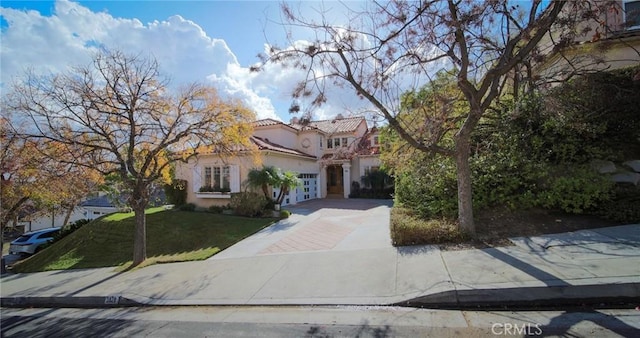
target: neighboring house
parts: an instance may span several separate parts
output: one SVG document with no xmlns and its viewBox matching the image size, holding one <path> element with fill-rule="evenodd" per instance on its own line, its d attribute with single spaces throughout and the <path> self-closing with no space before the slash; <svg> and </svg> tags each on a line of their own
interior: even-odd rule
<svg viewBox="0 0 640 338">
<path fill-rule="evenodd" d="M 607 3 L 608 5 L 599 17 L 600 25 L 591 20 L 576 27 L 576 32 L 585 32 L 577 37 L 574 44 L 560 48 L 558 32 L 552 30 L 548 36 L 540 42 L 543 57 L 534 67 L 534 73 L 543 83 L 561 82 L 574 75 L 597 70 L 610 70 L 633 66 L 640 64 L 640 0 L 620 0 L 610 3 L 599 0 L 592 0 L 593 3 Z M 572 15 L 571 10 L 574 7 L 567 5 L 564 15 Z"/>
<path fill-rule="evenodd" d="M 80 203 L 79 208 L 81 209 L 84 217 L 82 218 L 92 220 L 111 213 L 118 212 L 120 209 L 111 202 L 107 196 L 99 196 L 94 198 L 88 199 Z"/>
<path fill-rule="evenodd" d="M 335 119 L 319 121 L 304 121 L 294 118 L 288 124 L 272 119 L 265 119 L 254 122 L 254 132 L 250 139 L 259 151 L 257 156 L 246 150 L 239 150 L 232 158 L 222 158 L 216 153 L 200 155 L 186 164 L 178 165 L 176 169 L 176 178 L 186 180 L 188 188 L 187 202 L 203 207 L 214 205 L 223 205 L 229 203 L 230 194 L 224 193 L 200 192 L 202 186 L 215 186 L 220 190 L 228 190 L 232 193 L 242 191 L 247 188 L 245 184 L 248 172 L 253 168 L 259 168 L 263 165 L 276 167 L 286 171 L 293 171 L 299 173 L 302 184 L 285 197 L 284 205 L 312 199 L 329 197 L 340 198 L 348 198 L 353 180 L 359 182 L 366 171 L 380 167 L 378 140 L 379 135 L 376 128 L 369 128 L 365 119 L 361 117 L 343 117 L 339 114 Z M 271 189 L 271 193 L 274 198 L 278 194 L 278 189 Z"/>
<path fill-rule="evenodd" d="M 18 226 L 23 227 L 25 232 L 39 230 L 52 227 L 59 227 L 63 226 L 66 211 L 56 210 L 50 213 L 44 212 L 37 212 L 33 209 L 26 209 L 28 210 L 19 216 Z M 99 196 L 99 197 L 87 199 L 79 204 L 73 211 L 68 222 L 72 223 L 81 219 L 87 219 L 92 220 L 105 215 L 118 211 L 119 209 L 112 204 L 106 196 Z"/>
</svg>

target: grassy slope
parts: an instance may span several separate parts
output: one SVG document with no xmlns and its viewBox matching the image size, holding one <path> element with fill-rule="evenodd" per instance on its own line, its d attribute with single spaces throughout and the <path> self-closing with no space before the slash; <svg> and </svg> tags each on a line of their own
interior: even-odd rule
<svg viewBox="0 0 640 338">
<path fill-rule="evenodd" d="M 205 259 L 272 223 L 274 219 L 250 218 L 198 212 L 186 212 L 155 208 L 147 211 L 147 260 L 144 265 L 156 263 L 198 260 Z M 118 213 L 101 218 L 85 226 L 34 256 L 14 266 L 14 271 L 23 272 L 115 266 L 129 267 L 133 252 L 134 217 L 132 213 Z"/>
</svg>

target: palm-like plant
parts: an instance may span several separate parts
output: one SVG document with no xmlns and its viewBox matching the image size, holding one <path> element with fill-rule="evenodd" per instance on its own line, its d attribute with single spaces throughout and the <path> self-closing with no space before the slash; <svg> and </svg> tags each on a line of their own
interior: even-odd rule
<svg viewBox="0 0 640 338">
<path fill-rule="evenodd" d="M 277 205 L 282 203 L 286 194 L 292 189 L 293 189 L 302 183 L 300 180 L 297 173 L 289 171 L 283 172 L 280 169 L 276 170 L 277 175 L 277 179 L 274 185 L 275 186 L 280 188 L 280 191 L 275 201 Z"/>
<path fill-rule="evenodd" d="M 277 169 L 272 166 L 265 166 L 261 169 L 255 168 L 252 169 L 248 172 L 247 183 L 249 186 L 261 189 L 264 195 L 268 200 L 272 198 L 269 195 L 268 186 L 274 186 L 277 182 L 276 178 L 277 176 Z"/>
</svg>

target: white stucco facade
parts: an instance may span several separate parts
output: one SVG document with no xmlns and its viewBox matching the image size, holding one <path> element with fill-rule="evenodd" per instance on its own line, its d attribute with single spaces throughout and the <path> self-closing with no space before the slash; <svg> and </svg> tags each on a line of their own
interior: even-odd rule
<svg viewBox="0 0 640 338">
<path fill-rule="evenodd" d="M 246 183 L 247 175 L 251 169 L 266 166 L 273 166 L 285 171 L 297 172 L 302 184 L 286 196 L 283 204 L 294 204 L 308 199 L 332 197 L 337 198 L 349 198 L 352 182 L 358 182 L 365 171 L 365 167 L 380 167 L 377 145 L 373 141 L 377 136 L 377 129 L 369 129 L 364 118 L 338 118 L 333 120 L 313 121 L 303 125 L 295 120 L 288 124 L 270 119 L 256 121 L 252 141 L 257 147 L 257 155 L 240 151 L 234 156 L 222 158 L 215 154 L 200 155 L 187 163 L 176 167 L 176 178 L 187 180 L 187 202 L 205 208 L 215 205 L 225 205 L 229 203 L 230 193 L 248 190 Z M 199 192 L 205 184 L 216 184 L 216 190 L 226 190 L 223 192 Z M 273 198 L 278 193 L 277 189 L 270 189 Z"/>
</svg>

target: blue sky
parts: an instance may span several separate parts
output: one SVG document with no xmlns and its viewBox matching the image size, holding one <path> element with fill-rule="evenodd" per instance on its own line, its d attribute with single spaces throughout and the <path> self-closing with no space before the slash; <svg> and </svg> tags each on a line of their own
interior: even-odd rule
<svg viewBox="0 0 640 338">
<path fill-rule="evenodd" d="M 271 36 L 280 35 L 283 29 L 272 21 L 280 19 L 279 1 L 223 1 L 211 0 L 189 1 L 172 1 L 154 0 L 138 1 L 112 0 L 110 1 L 73 1 L 95 12 L 105 12 L 115 17 L 134 19 L 138 19 L 144 24 L 155 21 L 162 21 L 174 15 L 179 15 L 188 20 L 193 21 L 212 37 L 225 40 L 235 53 L 241 63 L 247 64 L 257 62 L 256 56 L 262 49 L 262 45 L 265 41 L 265 33 Z M 36 10 L 46 17 L 54 14 L 55 1 L 33 1 L 29 0 L 15 1 L 6 1 L 2 0 L 1 7 L 23 10 Z M 3 18 L 2 27 L 6 29 L 7 23 Z"/>
<path fill-rule="evenodd" d="M 287 44 L 284 28 L 280 25 L 280 3 L 276 1 L 94 1 L 1 1 L 0 12 L 2 30 L 0 44 L 1 85 L 3 92 L 11 82 L 23 74 L 26 68 L 42 73 L 63 71 L 70 66 L 87 64 L 97 44 L 134 53 L 149 52 L 158 59 L 165 74 L 178 83 L 198 81 L 211 84 L 227 95 L 240 98 L 262 118 L 271 117 L 286 121 L 290 119 L 288 108 L 291 102 L 290 92 L 302 75 L 293 70 L 272 67 L 261 73 L 249 73 L 249 66 L 258 62 L 257 54 L 264 50 L 266 41 L 280 45 Z M 337 97 L 315 113 L 317 118 L 328 118 L 344 111 L 355 96 L 349 94 Z M 331 7 L 332 3 L 303 2 L 294 4 L 311 14 L 317 6 Z"/>
<path fill-rule="evenodd" d="M 270 63 L 259 73 L 249 71 L 250 66 L 258 62 L 257 54 L 263 51 L 267 42 L 286 48 L 290 43 L 305 43 L 304 39 L 311 39 L 310 32 L 296 27 L 288 27 L 296 41 L 288 41 L 281 21 L 280 1 L 217 1 L 211 0 L 189 1 L 140 0 L 136 1 L 80 1 L 68 0 L 46 1 L 0 1 L 0 91 L 3 92 L 28 69 L 43 74 L 66 71 L 71 66 L 86 65 L 99 45 L 133 54 L 148 53 L 159 61 L 162 73 L 171 79 L 174 86 L 195 81 L 215 86 L 223 95 L 240 99 L 261 118 L 275 118 L 286 122 L 292 117 L 287 111 L 292 102 L 291 94 L 297 83 L 305 77 L 305 73 L 290 67 L 284 68 Z M 332 25 L 348 25 L 346 7 L 365 7 L 372 3 L 365 1 L 292 1 L 288 4 L 306 19 L 329 19 Z M 328 102 L 313 111 L 315 119 L 327 119 L 339 114 L 347 116 L 372 109 L 347 86 L 342 88 L 328 83 L 326 90 Z M 398 94 L 420 83 L 419 75 L 410 80 L 403 72 L 398 72 Z M 399 101 L 389 96 L 390 108 Z M 527 6 L 531 3 L 523 0 L 513 1 Z M 304 100 L 297 103 L 305 107 Z M 326 11 L 322 17 L 319 11 Z"/>
</svg>

